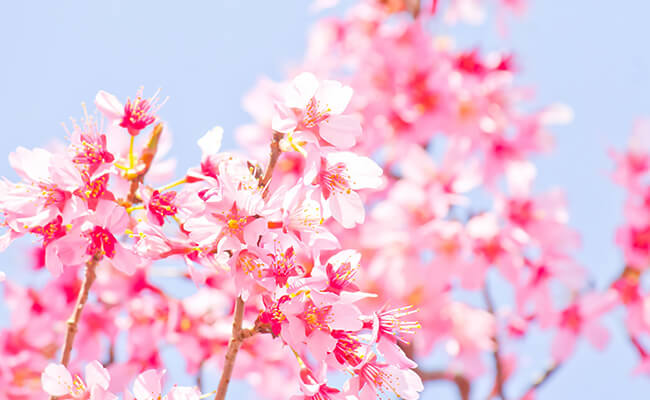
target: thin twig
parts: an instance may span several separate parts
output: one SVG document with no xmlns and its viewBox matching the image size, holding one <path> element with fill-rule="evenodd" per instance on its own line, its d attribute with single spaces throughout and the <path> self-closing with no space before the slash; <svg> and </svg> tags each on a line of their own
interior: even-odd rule
<svg viewBox="0 0 650 400">
<path fill-rule="evenodd" d="M 87 300 L 90 289 L 96 277 L 96 272 L 95 270 L 100 257 L 94 256 L 86 263 L 84 280 L 80 289 L 74 310 L 67 322 L 67 329 L 65 334 L 64 345 L 62 350 L 60 363 L 66 366 L 68 365 L 75 336 L 78 329 L 79 320 L 84 307 Z"/>
<path fill-rule="evenodd" d="M 202 375 L 203 365 L 205 361 L 205 359 L 202 359 L 199 364 L 196 379 L 196 385 L 201 392 L 203 391 L 202 386 Z"/>
<path fill-rule="evenodd" d="M 214 400 L 224 400 L 232 374 L 237 354 L 242 342 L 241 331 L 244 309 L 244 302 L 241 297 L 237 297 L 235 305 L 234 316 L 232 328 L 232 334 L 225 357 L 224 368 L 219 383 Z"/>
<path fill-rule="evenodd" d="M 259 183 L 259 187 L 264 188 L 263 196 L 265 197 L 268 193 L 268 184 L 270 181 L 273 174 L 273 171 L 281 153 L 279 143 L 283 136 L 283 134 L 279 132 L 274 132 L 272 141 L 270 145 L 270 155 L 268 164 L 263 177 Z"/>
<path fill-rule="evenodd" d="M 646 358 L 648 354 L 648 352 L 638 338 L 632 335 L 630 335 L 630 340 L 633 345 L 636 349 L 641 357 L 642 358 Z"/>
<path fill-rule="evenodd" d="M 89 295 L 90 289 L 96 277 L 96 272 L 95 270 L 100 258 L 95 255 L 86 263 L 84 279 L 78 295 L 76 303 L 73 311 L 66 323 L 67 325 L 64 341 L 64 345 L 62 349 L 60 361 L 62 365 L 67 366 L 69 362 L 74 341 L 75 336 L 78 329 L 78 324 L 84 307 Z M 50 400 L 54 399 L 56 396 L 50 396 Z"/>
<path fill-rule="evenodd" d="M 524 393 L 521 397 L 522 398 L 528 395 L 533 393 L 535 391 L 546 382 L 547 382 L 550 377 L 558 370 L 561 364 L 553 364 L 543 372 L 543 373 Z"/>
<path fill-rule="evenodd" d="M 496 372 L 495 377 L 495 385 L 496 393 L 502 400 L 506 400 L 503 388 L 503 383 L 505 378 L 500 355 L 500 345 L 498 335 L 498 330 L 495 326 L 494 344 L 493 357 L 494 359 Z M 495 310 L 493 302 L 489 292 L 487 280 L 483 289 L 483 294 L 487 309 L 488 312 L 496 318 Z"/>
<path fill-rule="evenodd" d="M 457 387 L 461 400 L 469 400 L 470 396 L 471 388 L 471 383 L 465 376 L 441 370 L 429 371 L 424 371 L 418 368 L 414 370 L 420 376 L 423 382 L 430 381 L 443 380 L 455 383 Z"/>
</svg>

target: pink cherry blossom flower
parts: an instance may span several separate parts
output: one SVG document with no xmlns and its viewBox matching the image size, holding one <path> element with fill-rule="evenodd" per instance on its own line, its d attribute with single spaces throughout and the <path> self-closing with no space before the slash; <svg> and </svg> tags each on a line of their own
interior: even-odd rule
<svg viewBox="0 0 650 400">
<path fill-rule="evenodd" d="M 557 319 L 558 331 L 553 341 L 552 348 L 552 356 L 557 363 L 563 361 L 573 352 L 575 344 L 578 338 L 583 335 L 593 346 L 599 349 L 603 349 L 609 340 L 609 334 L 607 330 L 598 320 L 602 314 L 612 308 L 615 304 L 612 297 L 613 293 L 595 293 L 582 296 L 579 301 L 572 303 L 560 312 Z"/>
<path fill-rule="evenodd" d="M 340 390 L 327 386 L 326 377 L 327 368 L 323 364 L 319 369 L 318 375 L 315 375 L 310 369 L 304 368 L 300 370 L 300 384 L 302 395 L 296 395 L 291 397 L 290 400 L 344 400 L 344 397 Z"/>
<path fill-rule="evenodd" d="M 278 104 L 278 114 L 274 117 L 272 126 L 275 131 L 291 134 L 295 131 L 300 131 L 306 134 L 313 130 L 318 136 L 328 143 L 340 148 L 345 149 L 352 147 L 361 133 L 360 119 L 356 116 L 343 114 L 352 96 L 353 92 L 351 88 L 335 81 L 326 80 L 319 82 L 315 76 L 309 73 L 303 73 L 294 78 L 291 85 L 285 93 L 284 102 Z M 309 139 L 313 141 L 317 138 Z"/>
<path fill-rule="evenodd" d="M 117 396 L 112 393 L 108 392 L 110 380 L 110 376 L 107 370 L 96 360 L 86 365 L 85 370 L 85 381 L 78 376 L 73 377 L 65 366 L 58 364 L 49 364 L 44 370 L 41 378 L 43 390 L 52 396 L 69 396 L 74 399 L 109 400 L 116 400 Z"/>
<path fill-rule="evenodd" d="M 101 258 L 105 256 L 111 259 L 115 267 L 126 274 L 133 274 L 136 268 L 141 262 L 140 258 L 134 253 L 119 242 L 115 235 L 119 235 L 124 234 L 128 224 L 129 218 L 124 208 L 114 202 L 102 200 L 99 202 L 95 211 L 84 224 L 82 229 L 89 242 L 86 252 L 89 255 Z"/>
<path fill-rule="evenodd" d="M 382 170 L 375 162 L 368 158 L 359 156 L 349 152 L 330 152 L 313 163 L 305 176 L 305 182 L 317 184 L 323 200 L 334 218 L 345 228 L 351 228 L 365 220 L 365 212 L 361 197 L 355 190 L 367 188 L 378 188 L 382 183 Z"/>
<path fill-rule="evenodd" d="M 124 106 L 119 101 L 115 96 L 102 90 L 98 92 L 95 99 L 95 103 L 98 109 L 110 120 L 119 120 L 119 126 L 126 128 L 130 135 L 135 136 L 148 126 L 158 120 L 155 114 L 163 104 L 157 104 L 159 92 L 156 92 L 151 98 L 147 99 L 143 98 L 143 88 L 141 87 L 138 91 L 133 101 L 129 98 Z"/>
<path fill-rule="evenodd" d="M 406 400 L 414 400 L 419 398 L 419 394 L 424 388 L 420 377 L 413 371 L 406 369 L 400 369 L 396 367 L 385 363 L 379 363 L 373 354 L 369 359 L 362 363 L 355 371 L 357 375 L 348 382 L 350 392 L 355 394 L 358 390 L 360 400 L 368 400 L 375 399 L 381 396 L 394 394 Z"/>
</svg>

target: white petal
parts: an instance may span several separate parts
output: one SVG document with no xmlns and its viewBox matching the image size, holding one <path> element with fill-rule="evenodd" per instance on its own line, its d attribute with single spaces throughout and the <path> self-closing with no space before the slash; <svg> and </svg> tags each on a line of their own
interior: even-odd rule
<svg viewBox="0 0 650 400">
<path fill-rule="evenodd" d="M 221 147 L 223 135 L 224 131 L 222 127 L 216 126 L 210 130 L 202 137 L 197 142 L 202 151 L 203 158 L 208 155 L 218 153 Z"/>
<path fill-rule="evenodd" d="M 62 396 L 68 394 L 72 386 L 72 377 L 66 367 L 60 364 L 55 364 L 51 363 L 46 367 L 41 376 L 42 387 L 44 391 L 53 396 Z"/>
<path fill-rule="evenodd" d="M 100 90 L 97 94 L 95 100 L 95 104 L 99 111 L 103 113 L 107 118 L 112 120 L 121 118 L 123 114 L 124 110 L 123 106 L 117 98 L 113 95 L 107 92 Z"/>
<path fill-rule="evenodd" d="M 110 377 L 109 372 L 102 366 L 103 365 L 96 360 L 86 365 L 85 370 L 85 379 L 88 386 L 90 389 L 94 386 L 98 386 L 107 391 L 110 381 Z"/>
</svg>

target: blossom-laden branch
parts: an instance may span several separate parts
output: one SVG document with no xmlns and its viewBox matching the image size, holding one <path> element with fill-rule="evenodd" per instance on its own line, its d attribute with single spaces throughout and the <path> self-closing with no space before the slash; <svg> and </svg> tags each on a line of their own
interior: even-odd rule
<svg viewBox="0 0 650 400">
<path fill-rule="evenodd" d="M 215 397 L 215 400 L 224 400 L 232 373 L 237 354 L 243 340 L 252 336 L 258 332 L 256 329 L 250 330 L 242 330 L 242 324 L 244 309 L 244 301 L 240 296 L 236 298 L 232 330 L 232 334 L 225 357 L 225 361 L 223 370 Z M 279 143 L 284 134 L 275 131 L 270 146 L 270 155 L 268 164 L 264 175 L 259 181 L 259 187 L 264 188 L 263 196 L 266 197 L 268 193 L 268 185 L 271 179 L 276 164 L 281 153 Z"/>
</svg>

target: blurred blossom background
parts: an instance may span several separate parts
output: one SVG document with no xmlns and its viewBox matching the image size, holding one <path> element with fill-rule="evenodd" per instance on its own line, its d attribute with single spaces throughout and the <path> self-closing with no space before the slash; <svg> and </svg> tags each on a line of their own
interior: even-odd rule
<svg viewBox="0 0 650 400">
<path fill-rule="evenodd" d="M 95 93 L 102 88 L 124 99 L 142 85 L 147 96 L 159 88 L 169 99 L 160 113 L 174 134 L 173 156 L 178 162 L 178 172 L 196 164 L 201 154 L 195 140 L 216 124 L 225 127 L 224 148 L 235 150 L 234 129 L 252 120 L 240 105 L 243 97 L 263 75 L 275 80 L 285 79 L 287 68 L 303 59 L 309 27 L 325 14 L 342 14 L 351 1 L 325 12 L 313 13 L 308 1 L 256 2 L 221 1 L 194 3 L 113 0 L 100 2 L 5 2 L 0 5 L 0 110 L 3 128 L 0 152 L 5 157 L 18 146 L 41 147 L 65 135 L 61 123 L 83 114 L 80 101 L 85 101 L 91 110 Z M 637 117 L 650 114 L 650 53 L 644 39 L 650 37 L 649 2 L 634 1 L 574 0 L 569 2 L 532 0 L 523 18 L 507 18 L 508 35 L 501 35 L 495 27 L 493 14 L 483 26 L 446 26 L 435 22 L 429 27 L 437 33 L 451 35 L 459 48 L 514 51 L 519 83 L 536 89 L 532 107 L 560 102 L 570 105 L 575 115 L 573 123 L 553 129 L 556 145 L 552 153 L 537 158 L 538 178 L 536 191 L 560 186 L 568 196 L 571 224 L 582 236 L 582 248 L 577 258 L 590 271 L 594 287 L 603 288 L 619 274 L 623 257 L 614 244 L 614 230 L 622 220 L 623 192 L 610 181 L 612 166 L 607 150 L 624 147 Z M 605 352 L 597 352 L 580 342 L 577 352 L 538 393 L 541 399 L 576 398 L 613 398 L 640 399 L 650 392 L 650 379 L 630 374 L 639 358 L 627 341 L 619 313 L 606 317 L 614 339 Z M 30 244 L 27 238 L 0 255 L 0 268 L 15 279 L 34 282 L 24 251 Z M 171 350 L 165 354 L 168 367 L 177 384 L 193 384 L 193 377 L 185 376 L 182 359 Z M 533 337 L 524 344 L 531 357 L 547 357 L 548 337 Z M 436 383 L 423 398 L 456 398 L 453 384 Z M 237 384 L 230 398 L 248 398 L 254 395 L 242 384 Z M 16 179 L 7 161 L 0 162 L 0 176 Z M 216 371 L 205 372 L 204 388 L 216 386 Z M 169 288 L 179 295 L 192 293 L 194 286 Z M 6 308 L 0 303 L 0 327 L 8 324 Z M 484 393 L 490 382 L 484 381 L 474 393 Z"/>
</svg>

